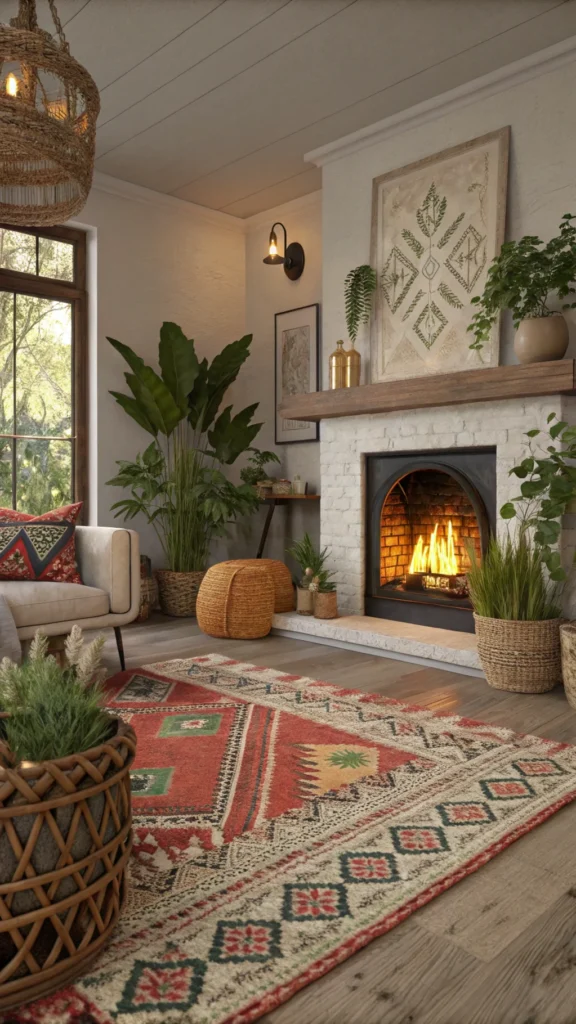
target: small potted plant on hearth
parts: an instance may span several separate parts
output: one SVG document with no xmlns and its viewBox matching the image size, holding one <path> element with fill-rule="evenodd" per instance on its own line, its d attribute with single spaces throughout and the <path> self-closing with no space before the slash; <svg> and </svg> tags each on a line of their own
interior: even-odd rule
<svg viewBox="0 0 576 1024">
<path fill-rule="evenodd" d="M 336 584 L 330 579 L 334 574 L 328 570 L 322 569 L 318 574 L 313 577 L 310 585 L 310 589 L 313 593 L 313 609 L 314 617 L 322 619 L 330 619 L 338 617 L 337 595 Z"/>
<path fill-rule="evenodd" d="M 64 987 L 85 970 L 103 947 L 118 919 L 125 895 L 125 871 L 131 848 L 131 807 L 129 770 L 137 745 L 132 726 L 104 710 L 100 658 L 104 637 L 84 646 L 80 627 L 74 626 L 65 644 L 66 660 L 62 666 L 49 654 L 47 637 L 37 632 L 26 661 L 19 667 L 6 658 L 0 664 L 0 863 L 0 901 L 4 908 L 1 950 L 0 1012 Z M 24 936 L 28 955 L 22 957 Z"/>
<path fill-rule="evenodd" d="M 325 569 L 325 565 L 328 555 L 328 549 L 318 550 L 309 535 L 305 533 L 303 539 L 292 544 L 287 550 L 287 554 L 294 558 L 301 570 L 301 575 L 297 583 L 297 613 L 305 615 L 315 614 L 316 601 L 320 598 L 319 609 L 335 605 L 336 597 L 335 585 L 329 581 L 333 574 Z M 327 615 L 316 616 L 330 618 L 337 616 L 337 608 L 335 613 Z M 323 594 L 332 594 L 335 596 L 324 599 Z"/>
<path fill-rule="evenodd" d="M 546 243 L 536 236 L 524 236 L 520 240 L 504 243 L 489 269 L 483 294 L 471 300 L 478 308 L 468 329 L 476 338 L 469 348 L 480 351 L 487 340 L 502 310 L 510 308 L 516 330 L 514 350 L 521 363 L 556 360 L 564 356 L 568 343 L 568 329 L 562 311 L 574 307 L 576 303 L 562 303 L 563 299 L 575 292 L 576 268 L 576 226 L 572 223 L 576 216 L 565 213 L 560 222 L 559 234 Z"/>
<path fill-rule="evenodd" d="M 557 547 L 561 530 L 560 520 L 576 493 L 576 429 L 550 413 L 546 430 L 533 429 L 528 432 L 528 454 L 510 473 L 521 480 L 520 493 L 501 508 L 499 515 L 517 528 L 502 539 L 492 538 L 481 561 L 470 551 L 471 567 L 468 573 L 470 596 L 473 605 L 479 656 L 489 684 L 496 688 L 520 692 L 547 692 L 561 680 L 560 639 L 561 613 L 561 587 L 567 577 Z"/>
</svg>

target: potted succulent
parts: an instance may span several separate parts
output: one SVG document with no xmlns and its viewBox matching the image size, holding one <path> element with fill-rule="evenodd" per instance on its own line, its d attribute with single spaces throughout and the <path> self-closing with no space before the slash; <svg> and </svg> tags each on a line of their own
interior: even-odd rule
<svg viewBox="0 0 576 1024">
<path fill-rule="evenodd" d="M 317 550 L 309 534 L 305 533 L 303 539 L 292 544 L 287 550 L 287 554 L 294 558 L 300 568 L 301 576 L 297 582 L 297 609 L 298 614 L 315 615 L 317 617 L 330 618 L 337 616 L 336 599 L 336 586 L 331 580 L 333 573 L 325 569 L 325 565 L 328 555 L 328 549 Z M 332 614 L 322 614 L 322 612 L 332 610 Z M 316 615 L 316 607 L 317 603 L 320 614 Z"/>
<path fill-rule="evenodd" d="M 280 464 L 280 459 L 276 453 L 268 451 L 263 451 L 252 447 L 248 449 L 251 453 L 248 459 L 248 465 L 243 468 L 240 473 L 241 480 L 246 484 L 253 487 L 256 491 L 259 497 L 267 497 L 271 492 L 272 486 L 272 482 L 265 471 L 264 467 L 271 463 Z"/>
<path fill-rule="evenodd" d="M 500 515 L 504 520 L 515 521 L 516 531 L 502 540 L 492 539 L 481 561 L 470 550 L 471 566 L 468 575 L 470 595 L 474 609 L 479 656 L 488 681 L 493 687 L 522 692 L 544 692 L 554 687 L 561 677 L 560 650 L 560 632 L 561 618 L 560 589 L 567 576 L 557 548 L 561 527 L 560 520 L 576 494 L 576 429 L 550 413 L 545 430 L 533 429 L 528 432 L 528 454 L 511 472 L 521 481 L 520 494 L 501 508 Z"/>
<path fill-rule="evenodd" d="M 124 374 L 132 395 L 110 392 L 118 403 L 154 440 L 134 461 L 118 461 L 119 473 L 107 484 L 128 488 L 131 496 L 113 504 L 114 515 L 130 520 L 141 513 L 157 532 L 168 567 L 157 572 L 161 610 L 175 616 L 194 616 L 198 589 L 207 569 L 211 542 L 215 537 L 225 535 L 231 522 L 259 508 L 255 489 L 247 483 L 235 486 L 223 471 L 250 447 L 262 424 L 251 422 L 258 402 L 232 416 L 232 405 L 219 412 L 222 399 L 249 355 L 250 334 L 226 346 L 209 364 L 207 359 L 198 360 L 193 339 L 187 339 L 179 325 L 165 321 L 160 332 L 159 375 L 126 345 L 111 338 L 107 339 L 124 358 L 132 372 Z"/>
<path fill-rule="evenodd" d="M 479 351 L 487 340 L 502 310 L 510 308 L 516 330 L 514 349 L 521 364 L 560 359 L 564 356 L 568 343 L 568 328 L 561 311 L 551 307 L 550 303 L 555 299 L 559 302 L 575 291 L 574 284 L 576 277 L 576 226 L 572 223 L 575 215 L 565 214 L 561 220 L 558 234 L 545 244 L 539 237 L 526 235 L 518 241 L 505 242 L 489 268 L 483 294 L 470 300 L 478 307 L 468 328 L 476 338 L 469 348 Z M 576 303 L 564 303 L 561 310 L 575 307 Z"/>
<path fill-rule="evenodd" d="M 344 387 L 356 386 L 360 385 L 361 367 L 361 357 L 355 348 L 355 344 L 361 324 L 368 323 L 371 315 L 372 305 L 372 296 L 377 286 L 377 274 L 370 265 L 365 264 L 352 269 L 348 274 L 345 280 L 345 289 L 344 293 L 346 322 L 350 341 L 350 349 L 344 353 L 345 357 L 344 374 Z"/>
<path fill-rule="evenodd" d="M 104 637 L 84 646 L 80 627 L 74 626 L 65 644 L 66 662 L 62 667 L 48 653 L 48 638 L 38 632 L 21 667 L 4 658 L 0 666 L 0 808 L 3 827 L 0 833 L 0 901 L 5 910 L 0 948 L 3 970 L 0 985 L 0 1011 L 64 987 L 87 968 L 107 940 L 118 919 L 125 895 L 125 871 L 131 848 L 131 810 L 129 770 L 137 747 L 133 727 L 103 709 L 101 654 Z M 25 936 L 28 956 L 21 956 Z"/>
<path fill-rule="evenodd" d="M 330 579 L 334 574 L 328 570 L 322 569 L 318 574 L 313 577 L 310 585 L 310 589 L 313 593 L 313 609 L 314 617 L 324 619 L 329 619 L 338 617 L 337 597 L 336 584 Z"/>
</svg>

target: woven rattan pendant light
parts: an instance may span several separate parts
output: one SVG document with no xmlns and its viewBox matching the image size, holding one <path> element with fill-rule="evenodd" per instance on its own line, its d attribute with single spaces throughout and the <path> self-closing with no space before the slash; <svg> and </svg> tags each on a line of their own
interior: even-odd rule
<svg viewBox="0 0 576 1024">
<path fill-rule="evenodd" d="M 38 27 L 35 0 L 19 0 L 19 13 L 6 25 L 0 24 L 0 222 L 21 226 L 47 226 L 61 223 L 81 210 L 90 190 L 93 171 L 96 122 L 100 106 L 98 90 L 91 76 L 70 54 L 53 0 L 48 1 L 55 27 L 54 37 Z"/>
</svg>

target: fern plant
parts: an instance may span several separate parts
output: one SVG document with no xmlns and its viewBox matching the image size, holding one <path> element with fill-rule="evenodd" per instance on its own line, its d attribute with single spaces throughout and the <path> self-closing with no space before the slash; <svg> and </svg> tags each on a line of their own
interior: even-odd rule
<svg viewBox="0 0 576 1024">
<path fill-rule="evenodd" d="M 345 280 L 345 312 L 348 332 L 350 339 L 354 344 L 357 337 L 360 325 L 368 323 L 371 313 L 372 295 L 377 285 L 377 274 L 370 265 L 360 265 L 349 272 Z"/>
</svg>

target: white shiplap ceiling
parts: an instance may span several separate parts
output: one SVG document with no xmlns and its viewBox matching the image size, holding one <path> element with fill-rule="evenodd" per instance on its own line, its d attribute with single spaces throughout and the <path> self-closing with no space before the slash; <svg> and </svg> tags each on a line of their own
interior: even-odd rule
<svg viewBox="0 0 576 1024">
<path fill-rule="evenodd" d="M 243 218 L 319 188 L 321 171 L 303 162 L 304 153 L 576 33 L 576 0 L 166 0 L 59 0 L 58 7 L 73 54 L 91 71 L 101 91 L 102 108 L 97 137 L 97 169 L 121 179 Z M 0 20 L 7 21 L 15 12 L 17 0 L 0 0 Z M 41 23 L 47 27 L 47 0 L 37 0 Z"/>
</svg>

